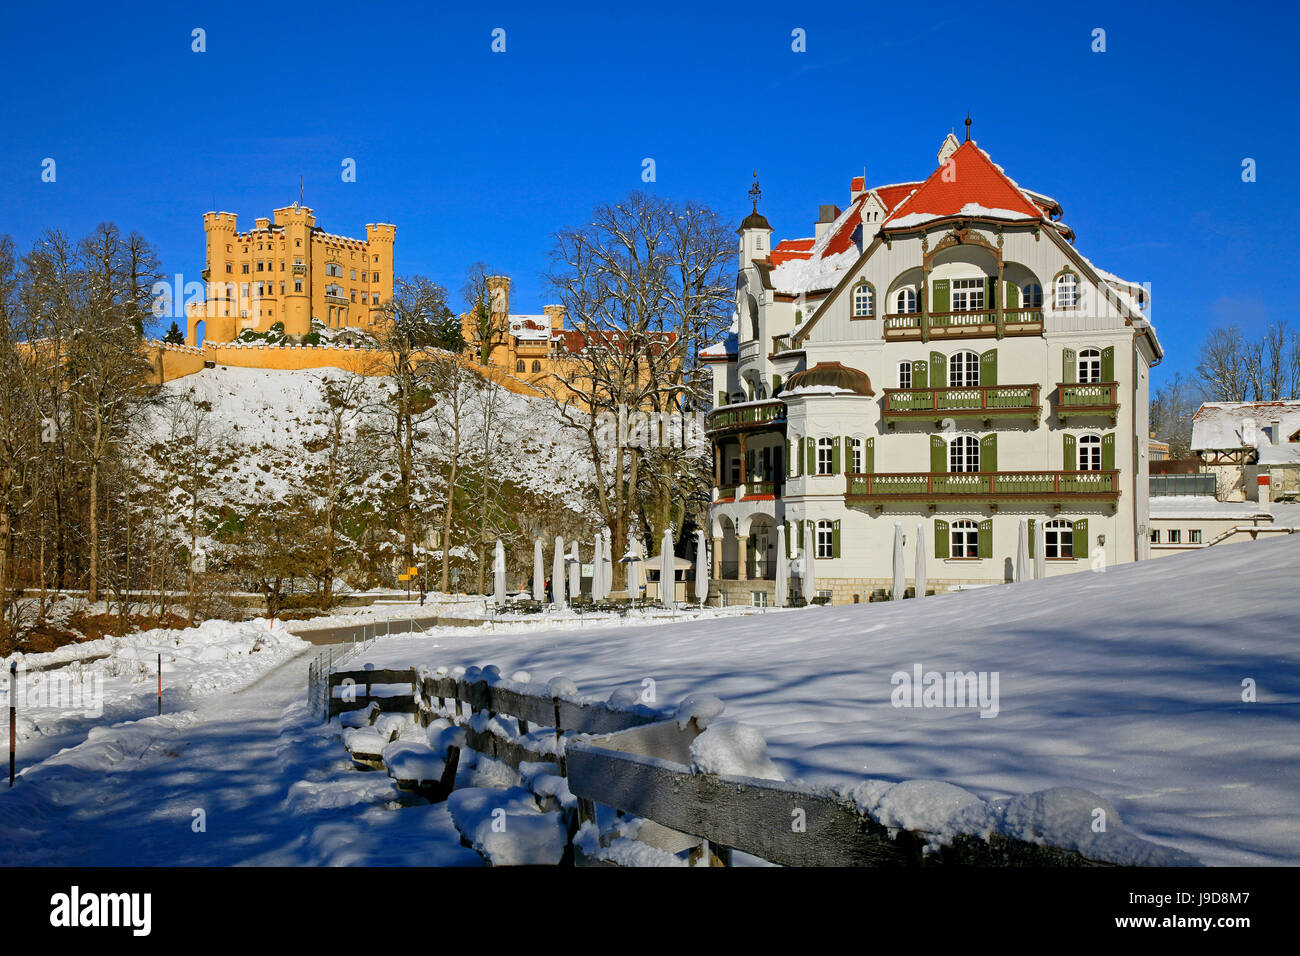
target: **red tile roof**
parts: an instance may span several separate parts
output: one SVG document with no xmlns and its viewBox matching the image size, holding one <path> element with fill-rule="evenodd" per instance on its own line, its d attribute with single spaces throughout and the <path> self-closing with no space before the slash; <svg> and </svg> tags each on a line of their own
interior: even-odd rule
<svg viewBox="0 0 1300 956">
<path fill-rule="evenodd" d="M 771 260 L 774 267 L 792 259 L 806 259 L 810 258 L 815 239 L 810 237 L 803 239 L 789 239 L 783 240 L 774 247 L 771 252 Z"/>
<path fill-rule="evenodd" d="M 957 215 L 966 204 L 974 204 L 991 209 L 1003 209 L 1037 218 L 1043 217 L 1043 210 L 1024 195 L 971 140 L 960 145 L 948 162 L 936 169 L 912 196 L 896 208 L 884 222 L 885 227 L 902 216 L 917 214 L 938 216 Z"/>
</svg>

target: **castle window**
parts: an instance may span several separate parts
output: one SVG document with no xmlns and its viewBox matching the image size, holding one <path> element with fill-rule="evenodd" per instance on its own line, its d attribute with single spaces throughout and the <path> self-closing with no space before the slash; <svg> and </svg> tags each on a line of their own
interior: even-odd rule
<svg viewBox="0 0 1300 956">
<path fill-rule="evenodd" d="M 1041 286 L 1036 283 L 1027 283 L 1022 290 L 1022 303 L 1025 308 L 1041 308 L 1043 303 L 1043 295 Z"/>
<path fill-rule="evenodd" d="M 870 317 L 874 311 L 874 291 L 869 284 L 864 283 L 859 285 L 854 289 L 852 302 L 853 306 L 852 317 Z"/>
<path fill-rule="evenodd" d="M 295 239 L 295 246 L 297 247 L 301 247 L 301 239 Z"/>
<path fill-rule="evenodd" d="M 354 303 L 357 301 L 356 294 L 356 290 L 352 289 L 350 292 L 350 301 Z"/>
<path fill-rule="evenodd" d="M 1064 272 L 1056 277 L 1054 293 L 1054 308 L 1059 309 L 1077 308 L 1079 302 L 1079 293 L 1078 276 L 1072 272 Z"/>
<path fill-rule="evenodd" d="M 303 292 L 302 281 L 300 280 L 295 280 L 295 292 Z"/>
<path fill-rule="evenodd" d="M 250 270 L 249 263 L 245 262 L 241 264 L 241 270 L 242 274 L 249 274 Z"/>
<path fill-rule="evenodd" d="M 517 361 L 515 369 L 517 373 L 521 373 L 525 372 L 525 363 L 522 359 Z"/>
<path fill-rule="evenodd" d="M 379 273 L 374 271 L 373 276 L 373 280 L 371 281 L 377 282 L 375 283 L 379 282 Z"/>
<path fill-rule="evenodd" d="M 532 372 L 537 373 L 541 373 L 541 362 L 535 359 L 532 363 Z"/>
<path fill-rule="evenodd" d="M 372 305 L 379 305 L 379 292 L 374 292 L 372 298 Z"/>
<path fill-rule="evenodd" d="M 233 274 L 233 264 L 228 262 L 225 265 L 227 274 Z"/>
<path fill-rule="evenodd" d="M 262 260 L 257 260 L 257 271 L 265 271 L 264 264 Z"/>
<path fill-rule="evenodd" d="M 351 280 L 356 281 L 356 270 L 351 268 L 350 272 L 350 276 Z"/>
</svg>

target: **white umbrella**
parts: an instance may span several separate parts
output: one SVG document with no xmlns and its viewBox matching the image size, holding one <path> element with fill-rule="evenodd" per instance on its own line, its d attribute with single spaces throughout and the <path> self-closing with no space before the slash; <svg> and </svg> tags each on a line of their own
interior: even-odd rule
<svg viewBox="0 0 1300 956">
<path fill-rule="evenodd" d="M 581 595 L 581 568 L 578 543 L 575 539 L 571 544 L 571 552 L 569 566 L 569 600 L 578 600 Z"/>
<path fill-rule="evenodd" d="M 666 605 L 675 605 L 675 565 L 674 536 L 670 526 L 665 528 L 661 539 L 660 572 L 660 601 Z"/>
<path fill-rule="evenodd" d="M 635 600 L 639 598 L 641 591 L 641 579 L 640 570 L 642 562 L 640 543 L 629 533 L 629 543 L 627 551 L 621 560 L 626 566 L 627 590 L 631 599 Z"/>
<path fill-rule="evenodd" d="M 893 579 L 892 600 L 903 600 L 905 589 L 905 566 L 903 532 L 901 521 L 896 521 L 894 524 Z"/>
<path fill-rule="evenodd" d="M 495 546 L 494 569 L 494 600 L 499 605 L 504 604 L 506 599 L 506 564 L 503 543 L 498 539 Z"/>
<path fill-rule="evenodd" d="M 777 527 L 776 552 L 775 587 L 774 603 L 779 609 L 787 604 L 788 576 L 788 568 L 785 553 L 785 525 L 782 521 Z"/>
<path fill-rule="evenodd" d="M 802 585 L 806 602 L 811 603 L 816 596 L 816 583 L 814 561 L 815 550 L 814 546 L 815 530 L 815 522 L 810 520 L 805 522 L 804 542 L 802 564 Z"/>
<path fill-rule="evenodd" d="M 558 610 L 564 610 L 565 604 L 564 544 L 562 536 L 557 535 L 555 539 L 551 580 L 553 601 Z"/>
<path fill-rule="evenodd" d="M 1035 544 L 1034 567 L 1035 579 L 1040 580 L 1045 577 L 1045 522 L 1041 519 L 1036 521 L 1035 534 Z"/>
<path fill-rule="evenodd" d="M 543 541 L 539 536 L 535 539 L 534 556 L 534 565 L 532 594 L 534 601 L 544 602 L 545 598 L 544 559 Z"/>
<path fill-rule="evenodd" d="M 608 599 L 612 591 L 613 583 L 612 534 L 607 527 L 603 538 L 602 577 L 603 598 Z"/>
<path fill-rule="evenodd" d="M 707 601 L 709 589 L 709 578 L 708 557 L 703 529 L 697 529 L 696 577 L 695 584 L 696 596 L 702 606 Z"/>
<path fill-rule="evenodd" d="M 592 601 L 602 601 L 604 597 L 602 585 L 603 555 L 602 534 L 598 531 L 595 536 L 593 550 L 593 568 L 591 588 Z"/>
<path fill-rule="evenodd" d="M 1018 535 L 1018 542 L 1016 560 L 1014 571 L 1014 579 L 1017 583 L 1029 579 L 1029 542 L 1028 517 L 1021 517 L 1019 522 Z"/>
<path fill-rule="evenodd" d="M 918 522 L 917 527 L 915 584 L 914 582 L 915 597 L 919 598 L 925 596 L 927 583 L 927 568 L 926 545 L 924 523 Z"/>
</svg>

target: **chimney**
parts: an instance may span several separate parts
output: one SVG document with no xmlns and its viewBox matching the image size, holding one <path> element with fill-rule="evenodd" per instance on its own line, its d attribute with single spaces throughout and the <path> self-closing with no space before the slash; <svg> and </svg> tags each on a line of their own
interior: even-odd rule
<svg viewBox="0 0 1300 956">
<path fill-rule="evenodd" d="M 555 331 L 563 328 L 564 324 L 565 309 L 563 305 L 552 304 L 544 306 L 544 312 L 547 317 L 550 330 Z"/>
<path fill-rule="evenodd" d="M 1271 514 L 1270 499 L 1270 476 L 1267 474 L 1262 474 L 1257 477 L 1258 493 L 1258 509 L 1260 513 L 1267 514 Z"/>
<path fill-rule="evenodd" d="M 1280 419 L 1275 419 L 1270 422 L 1270 432 L 1273 446 L 1281 446 L 1284 442 L 1284 438 L 1282 431 L 1283 425 Z"/>
<path fill-rule="evenodd" d="M 815 239 L 820 240 L 829 228 L 832 223 L 838 218 L 841 212 L 838 207 L 833 205 L 819 205 L 819 217 L 815 227 Z"/>
</svg>

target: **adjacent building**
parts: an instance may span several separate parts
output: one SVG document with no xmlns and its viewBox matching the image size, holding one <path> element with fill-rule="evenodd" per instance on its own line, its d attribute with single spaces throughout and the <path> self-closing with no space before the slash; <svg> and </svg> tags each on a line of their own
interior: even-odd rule
<svg viewBox="0 0 1300 956">
<path fill-rule="evenodd" d="M 901 525 L 909 580 L 920 549 L 930 590 L 1002 582 L 1014 577 L 1023 520 L 1031 552 L 1042 546 L 1049 575 L 1147 558 L 1148 370 L 1162 358 L 1142 287 L 1098 268 L 1079 252 L 1056 199 L 1017 184 L 968 135 L 965 142 L 949 134 L 938 153 L 938 166 L 925 180 L 874 187 L 854 176 L 845 208 L 822 206 L 812 236 L 772 243 L 773 228 L 759 211 L 756 181 L 751 212 L 740 226 L 735 324 L 728 336 L 700 354 L 713 371 L 716 406 L 706 421 L 714 458 L 712 577 L 730 601 L 768 601 L 781 547 L 801 570 L 806 541 L 811 543 L 817 597 L 839 603 L 870 600 L 892 585 L 896 526 Z"/>
</svg>

